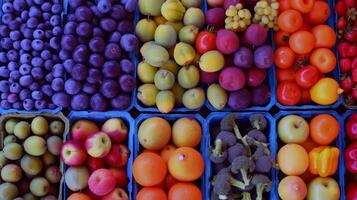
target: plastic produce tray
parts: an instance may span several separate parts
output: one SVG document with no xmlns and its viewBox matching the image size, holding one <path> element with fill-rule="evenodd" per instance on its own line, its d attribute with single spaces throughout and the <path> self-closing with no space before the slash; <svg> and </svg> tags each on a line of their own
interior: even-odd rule
<svg viewBox="0 0 357 200">
<path fill-rule="evenodd" d="M 69 124 L 71 128 L 74 122 L 81 119 L 85 119 L 93 121 L 100 125 L 110 118 L 121 118 L 126 124 L 129 130 L 128 134 L 127 145 L 128 148 L 131 153 L 126 167 L 128 180 L 129 180 L 126 190 L 128 192 L 129 200 L 131 200 L 132 194 L 132 167 L 134 151 L 134 127 L 135 125 L 134 120 L 129 113 L 125 112 L 92 112 L 81 111 L 77 112 L 71 112 L 68 116 Z M 71 192 L 70 192 L 63 180 L 62 187 L 62 196 L 64 200 L 67 199 Z M 65 136 L 64 141 L 70 140 L 71 138 L 70 130 L 69 129 Z M 63 169 L 63 175 L 68 168 L 68 166 L 64 164 Z"/>
<path fill-rule="evenodd" d="M 299 110 L 318 109 L 327 109 L 336 108 L 342 104 L 342 95 L 340 95 L 338 99 L 334 104 L 325 106 L 321 105 L 313 104 L 306 105 L 290 106 L 286 106 L 277 101 L 276 102 L 277 107 L 284 110 L 296 110 L 301 109 Z M 334 0 L 327 0 L 328 3 L 330 7 L 330 15 L 327 21 L 327 25 L 329 25 L 332 29 L 337 30 L 335 29 L 336 25 L 336 14 L 334 11 Z M 337 61 L 337 64 L 333 72 L 329 73 L 327 77 L 329 77 L 334 78 L 338 83 L 340 79 L 339 65 Z M 332 50 L 337 57 L 338 59 L 337 49 L 337 45 L 335 45 Z M 275 89 L 277 86 L 277 81 L 275 78 Z"/>
<path fill-rule="evenodd" d="M 343 154 L 345 148 L 344 141 L 345 134 L 344 129 L 344 120 L 338 113 L 334 111 L 327 110 L 325 111 L 282 111 L 278 113 L 274 116 L 275 122 L 275 127 L 274 132 L 277 133 L 277 125 L 282 117 L 293 114 L 298 115 L 302 117 L 307 120 L 310 120 L 315 116 L 319 114 L 329 114 L 336 118 L 340 125 L 340 132 L 334 143 L 334 146 L 338 147 L 340 150 L 339 160 L 339 164 L 337 172 L 332 176 L 338 183 L 340 188 L 340 200 L 344 200 L 346 199 L 345 192 L 345 179 L 344 174 L 346 170 L 344 161 Z M 277 184 L 279 183 L 279 175 L 283 175 L 277 171 L 275 179 Z M 276 143 L 279 144 L 277 147 L 281 147 L 281 143 L 279 143 L 278 138 L 277 139 Z M 278 194 L 277 187 L 275 187 L 276 191 L 275 192 L 277 196 L 275 197 L 279 197 Z M 276 147 L 276 152 L 274 153 L 276 156 L 278 150 Z"/>
<path fill-rule="evenodd" d="M 211 140 L 210 136 L 211 128 L 215 125 L 219 125 L 220 121 L 228 114 L 231 112 L 213 112 L 207 117 L 206 122 L 206 140 L 207 140 L 205 149 L 207 156 L 205 160 L 206 170 L 206 178 L 205 182 L 206 200 L 210 200 L 210 193 L 212 189 L 210 181 L 213 178 L 211 166 L 211 162 L 209 158 L 209 153 L 211 145 Z M 240 116 L 241 121 L 243 121 L 243 127 L 247 120 L 249 124 L 249 116 L 253 114 L 263 114 L 268 122 L 268 127 L 267 129 L 269 133 L 267 136 L 270 144 L 269 148 L 271 152 L 274 157 L 276 156 L 277 148 L 277 136 L 275 130 L 275 121 L 273 117 L 269 113 L 265 112 L 237 112 Z M 273 168 L 271 172 L 271 179 L 273 183 L 273 186 L 272 190 L 269 194 L 269 199 L 273 200 L 278 199 L 277 192 L 276 194 L 278 182 L 276 178 L 276 170 Z"/>
<path fill-rule="evenodd" d="M 172 125 L 174 121 L 175 121 L 180 118 L 187 117 L 189 117 L 197 120 L 201 126 L 202 130 L 202 136 L 200 145 L 198 150 L 202 155 L 206 164 L 208 150 L 205 148 L 207 147 L 206 142 L 206 133 L 205 128 L 206 121 L 201 115 L 197 114 L 169 114 L 171 115 L 163 114 L 141 114 L 136 118 L 135 123 L 134 144 L 134 159 L 138 156 L 142 149 L 138 139 L 138 130 L 141 123 L 145 120 L 149 118 L 156 117 L 161 117 L 165 119 Z M 200 187 L 203 197 L 204 200 L 206 200 L 208 197 L 205 196 L 205 176 L 206 172 L 205 172 L 204 172 L 200 179 L 195 182 Z M 141 186 L 138 185 L 134 179 L 133 178 L 132 184 L 133 182 L 133 194 L 132 198 L 135 199 L 138 192 Z M 208 169 L 205 165 L 205 171 Z"/>
<path fill-rule="evenodd" d="M 63 122 L 64 124 L 64 134 L 69 131 L 69 122 L 67 118 L 61 113 L 53 114 L 54 113 L 42 112 L 31 112 L 33 113 L 25 112 L 16 112 L 11 113 L 1 113 L 0 122 L 0 146 L 1 150 L 4 146 L 3 141 L 5 137 L 5 132 L 4 127 L 7 120 L 13 118 L 19 119 L 27 121 L 32 119 L 37 116 L 42 116 L 50 120 L 59 120 Z M 63 188 L 63 176 L 62 176 L 60 184 L 60 188 L 58 188 L 59 192 L 58 197 L 59 200 L 64 200 L 62 194 Z M 63 165 L 62 161 L 59 161 L 60 168 L 63 168 Z"/>
</svg>

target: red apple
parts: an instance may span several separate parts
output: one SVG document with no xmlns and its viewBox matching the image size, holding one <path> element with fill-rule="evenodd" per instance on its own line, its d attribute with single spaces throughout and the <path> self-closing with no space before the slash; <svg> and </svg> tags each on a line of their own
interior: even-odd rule
<svg viewBox="0 0 357 200">
<path fill-rule="evenodd" d="M 130 155 L 130 151 L 128 150 L 127 146 L 126 146 L 123 144 L 119 144 L 120 151 L 121 155 L 121 160 L 120 167 L 125 166 L 127 163 L 128 159 Z"/>
<path fill-rule="evenodd" d="M 101 199 L 101 197 L 95 194 L 87 187 L 84 191 L 83 193 L 88 195 L 92 200 Z"/>
<path fill-rule="evenodd" d="M 110 193 L 106 195 L 101 199 L 103 200 L 127 200 L 129 199 L 127 194 L 126 191 L 120 188 L 117 188 L 115 189 Z"/>
<path fill-rule="evenodd" d="M 123 188 L 127 187 L 128 181 L 128 179 L 125 168 L 113 168 L 109 169 L 111 170 L 116 180 L 116 186 L 119 187 Z"/>
<path fill-rule="evenodd" d="M 79 142 L 72 140 L 70 140 L 62 144 L 61 151 L 61 158 L 65 164 L 69 165 L 70 166 L 78 166 L 82 164 L 86 159 L 87 158 L 87 154 L 83 146 Z"/>
<path fill-rule="evenodd" d="M 93 171 L 88 180 L 88 184 L 89 188 L 95 195 L 102 196 L 106 195 L 113 191 L 116 185 L 116 181 L 111 170 L 102 168 L 104 169 L 100 169 Z"/>
<path fill-rule="evenodd" d="M 76 124 L 73 125 L 71 130 L 72 138 L 75 140 L 83 142 L 90 136 L 95 133 L 99 131 L 99 129 L 97 125 L 93 122 L 88 120 L 80 120 L 74 123 Z"/>
<path fill-rule="evenodd" d="M 89 155 L 96 158 L 102 158 L 104 157 L 110 152 L 111 148 L 111 141 L 109 137 L 106 133 L 102 132 L 97 132 L 86 139 L 85 143 L 85 147 Z"/>
<path fill-rule="evenodd" d="M 103 125 L 101 130 L 109 135 L 113 143 L 120 143 L 126 140 L 128 133 L 128 129 L 123 120 L 118 118 L 114 118 L 107 120 Z"/>
<path fill-rule="evenodd" d="M 88 168 L 91 172 L 101 168 L 105 168 L 106 166 L 104 160 L 99 158 L 89 157 L 88 156 L 86 163 Z"/>
</svg>

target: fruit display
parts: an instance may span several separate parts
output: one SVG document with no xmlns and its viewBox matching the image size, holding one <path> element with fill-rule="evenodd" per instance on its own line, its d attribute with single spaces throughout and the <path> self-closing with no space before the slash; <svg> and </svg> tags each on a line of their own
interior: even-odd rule
<svg viewBox="0 0 357 200">
<path fill-rule="evenodd" d="M 204 138 L 203 133 L 203 128 L 197 116 L 193 118 L 182 115 L 173 115 L 166 119 L 165 117 L 148 115 L 142 115 L 141 119 L 137 121 L 138 126 L 137 133 L 139 150 L 135 156 L 132 168 L 133 176 L 136 183 L 134 186 L 138 192 L 134 194 L 134 199 L 139 200 L 149 200 L 151 199 L 164 200 L 168 199 L 173 200 L 181 200 L 186 199 L 203 200 L 203 190 L 199 186 L 204 184 L 203 179 L 205 166 L 204 162 L 202 146 Z"/>
<path fill-rule="evenodd" d="M 127 146 L 131 139 L 129 133 L 132 127 L 128 127 L 129 123 L 126 118 L 110 118 L 101 116 L 87 117 L 79 115 L 71 115 L 73 123 L 67 138 L 70 138 L 63 143 L 60 153 L 61 159 L 65 165 L 64 176 L 65 191 L 64 195 L 66 199 L 80 200 L 85 199 L 118 200 L 129 200 L 127 188 L 129 181 L 127 171 L 128 161 L 131 153 Z"/>
<path fill-rule="evenodd" d="M 277 163 L 279 167 L 279 176 L 278 194 L 281 199 L 301 199 L 318 200 L 322 199 L 339 200 L 343 195 L 338 182 L 339 178 L 338 167 L 339 169 L 340 151 L 339 146 L 340 142 L 338 136 L 340 132 L 340 125 L 335 115 L 322 112 L 317 112 L 314 114 L 308 114 L 301 112 L 295 112 L 295 114 L 278 114 L 277 125 L 277 130 L 279 141 L 279 148 L 277 154 Z"/>
<path fill-rule="evenodd" d="M 357 198 L 357 189 L 356 178 L 352 178 L 357 176 L 357 134 L 356 130 L 357 124 L 357 113 L 352 113 L 354 114 L 349 115 L 345 122 L 346 142 L 346 147 L 344 151 L 345 166 L 347 173 L 345 174 L 346 180 L 346 199 L 348 200 L 352 200 Z"/>
<path fill-rule="evenodd" d="M 66 120 L 63 115 L 50 115 L 46 114 L 42 115 L 26 114 L 28 115 L 12 114 L 8 114 L 1 117 L 1 131 L 3 138 L 3 147 L 1 151 L 0 167 L 1 171 L 0 196 L 0 200 L 27 199 L 55 199 L 60 198 L 60 183 L 62 176 L 59 155 L 62 142 L 62 136 L 68 128 Z"/>
<path fill-rule="evenodd" d="M 286 106 L 320 105 L 325 106 L 335 104 L 343 90 L 339 88 L 339 83 L 334 79 L 338 78 L 334 73 L 337 62 L 336 56 L 332 50 L 336 41 L 336 36 L 332 23 L 326 24 L 326 22 L 332 12 L 329 5 L 326 1 L 316 1 L 314 0 L 305 2 L 301 0 L 281 0 L 279 9 L 278 24 L 279 30 L 274 33 L 274 41 L 277 47 L 274 53 L 274 61 L 277 68 L 276 75 L 278 83 L 277 88 L 277 100 L 281 105 Z"/>
<path fill-rule="evenodd" d="M 61 23 L 62 3 L 56 0 L 42 1 L 37 0 L 33 1 L 14 0 L 12 1 L 4 1 L 1 5 L 2 15 L 0 25 L 0 91 L 1 95 L 0 108 L 5 109 L 33 110 L 44 109 L 54 109 L 57 105 L 53 103 L 52 99 L 53 95 L 53 90 L 51 87 L 52 81 L 55 77 L 60 80 L 64 79 L 64 72 L 59 54 L 60 48 L 59 42 L 61 37 L 62 31 Z"/>
<path fill-rule="evenodd" d="M 273 184 L 271 174 L 272 167 L 275 167 L 275 159 L 269 148 L 268 135 L 270 134 L 269 127 L 269 123 L 263 114 L 251 114 L 240 116 L 239 112 L 221 115 L 212 115 L 209 126 L 211 138 L 210 157 L 212 172 L 210 195 L 212 200 L 217 199 L 258 199 L 256 200 L 270 199 L 269 192 L 273 191 Z"/>
</svg>

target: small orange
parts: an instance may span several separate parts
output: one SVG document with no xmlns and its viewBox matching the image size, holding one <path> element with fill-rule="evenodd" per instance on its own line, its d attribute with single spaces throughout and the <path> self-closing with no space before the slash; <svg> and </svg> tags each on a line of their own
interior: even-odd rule
<svg viewBox="0 0 357 200">
<path fill-rule="evenodd" d="M 186 117 L 178 119 L 173 125 L 172 130 L 172 140 L 174 144 L 178 147 L 196 147 L 200 143 L 202 135 L 202 130 L 201 125 L 196 121 L 198 120 L 191 118 Z"/>
<path fill-rule="evenodd" d="M 160 188 L 154 187 L 143 187 L 138 193 L 136 197 L 136 200 L 167 200 L 167 196 L 165 192 Z"/>
<path fill-rule="evenodd" d="M 149 187 L 152 186 L 157 185 L 163 181 L 166 176 L 167 172 L 167 166 L 164 160 L 158 155 L 153 153 L 147 152 L 143 153 L 142 153 L 134 160 L 133 167 L 133 175 L 135 179 L 140 185 Z"/>
<path fill-rule="evenodd" d="M 159 150 L 166 146 L 169 142 L 171 137 L 171 127 L 168 121 L 162 118 L 158 117 L 153 117 L 145 120 L 141 123 L 139 127 L 138 134 L 139 141 L 142 146 L 147 149 L 154 150 Z"/>
<path fill-rule="evenodd" d="M 179 182 L 179 181 L 174 178 L 171 174 L 168 174 L 165 179 L 164 181 L 165 181 L 166 190 L 170 190 L 170 188 L 174 185 Z"/>
<path fill-rule="evenodd" d="M 332 116 L 328 114 L 322 114 L 315 116 L 310 122 L 310 135 L 313 141 L 321 145 L 328 145 L 334 141 L 338 135 L 340 130 L 339 124 L 335 117 Z"/>
<path fill-rule="evenodd" d="M 91 200 L 91 198 L 87 195 L 83 193 L 77 192 L 78 193 L 74 193 L 67 198 L 67 200 Z"/>
<path fill-rule="evenodd" d="M 170 174 L 175 178 L 180 181 L 194 181 L 200 177 L 203 174 L 204 170 L 204 161 L 201 154 L 196 150 L 190 147 L 182 147 L 175 150 L 168 163 L 168 166 Z"/>
<path fill-rule="evenodd" d="M 178 183 L 171 187 L 170 191 L 169 189 L 168 199 L 171 200 L 202 200 L 202 194 L 200 190 L 197 186 L 192 183 Z"/>
<path fill-rule="evenodd" d="M 177 148 L 173 145 L 170 144 L 168 145 L 161 150 L 160 155 L 165 161 L 167 163 L 169 160 L 171 156 Z"/>
</svg>

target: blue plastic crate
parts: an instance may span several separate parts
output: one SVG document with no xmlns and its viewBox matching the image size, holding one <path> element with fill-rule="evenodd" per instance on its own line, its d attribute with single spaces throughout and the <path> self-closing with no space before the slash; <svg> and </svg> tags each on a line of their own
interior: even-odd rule
<svg viewBox="0 0 357 200">
<path fill-rule="evenodd" d="M 335 108 L 339 107 L 342 103 L 342 94 L 334 104 L 330 105 L 322 106 L 324 105 L 311 104 L 307 105 L 287 106 L 283 105 L 277 101 L 276 102 L 277 107 L 284 110 L 296 110 L 301 109 L 299 110 L 319 109 L 328 109 Z M 334 11 L 334 1 L 332 0 L 326 0 L 329 4 L 330 8 L 330 15 L 327 21 L 327 23 L 331 28 L 335 30 L 336 24 L 336 14 Z M 334 78 L 338 83 L 340 79 L 339 65 L 337 61 L 337 64 L 333 72 L 329 73 L 328 77 Z M 337 55 L 337 45 L 335 45 L 332 50 L 333 50 L 334 54 Z M 275 78 L 275 87 L 277 87 L 277 81 Z"/>
<path fill-rule="evenodd" d="M 125 112 L 92 112 L 81 111 L 77 112 L 71 112 L 68 116 L 70 127 L 77 121 L 81 119 L 85 119 L 93 121 L 98 123 L 99 127 L 107 120 L 113 118 L 121 118 L 126 124 L 129 130 L 128 134 L 127 143 L 128 148 L 131 153 L 126 167 L 128 179 L 129 180 L 127 188 L 128 195 L 130 200 L 132 199 L 132 172 L 132 166 L 134 154 L 134 136 L 135 122 L 133 118 L 131 117 L 129 113 Z M 67 199 L 67 198 L 71 193 L 63 180 L 62 187 L 62 195 L 63 199 Z M 65 137 L 64 141 L 67 141 L 71 139 L 70 129 Z M 64 164 L 63 167 L 63 173 L 68 169 L 68 166 Z"/>
<path fill-rule="evenodd" d="M 141 84 L 140 80 L 137 77 L 137 68 L 138 64 L 142 61 L 139 49 L 139 48 L 134 52 L 133 56 L 133 60 L 134 58 L 136 63 L 135 68 L 135 77 L 137 81 L 137 88 L 135 88 L 134 93 L 134 98 L 135 102 L 134 105 L 138 111 L 142 112 L 159 113 L 159 109 L 155 106 L 151 106 L 151 107 L 143 105 L 137 97 L 136 98 L 137 89 Z M 193 112 L 198 111 L 207 103 L 205 102 L 206 103 L 199 108 L 197 109 L 189 109 L 183 106 L 179 107 L 174 106 L 176 107 L 171 111 L 173 112 L 177 112 L 181 113 L 186 112 Z M 134 17 L 134 25 L 136 25 L 140 20 L 142 16 L 141 15 L 139 9 L 139 7 L 137 7 Z M 201 8 L 205 14 L 207 9 L 206 0 L 202 0 L 201 4 Z"/>
<path fill-rule="evenodd" d="M 141 114 L 136 118 L 135 123 L 134 144 L 134 159 L 139 155 L 142 149 L 142 148 L 139 142 L 138 135 L 138 130 L 141 123 L 145 120 L 149 118 L 156 117 L 160 117 L 165 119 L 172 125 L 176 120 L 181 118 L 186 117 L 192 118 L 198 121 L 201 126 L 202 130 L 202 136 L 200 145 L 198 150 L 200 151 L 204 159 L 206 160 L 207 158 L 206 140 L 205 139 L 206 135 L 205 126 L 206 121 L 205 120 L 201 115 L 197 114 L 169 114 L 171 115 L 163 114 Z M 207 199 L 207 197 L 205 197 L 205 176 L 206 172 L 205 172 L 204 172 L 200 179 L 195 182 L 197 183 L 198 181 L 198 186 L 200 187 L 203 197 L 203 199 Z M 140 188 L 140 187 L 133 178 L 133 199 L 136 199 L 136 196 Z M 205 165 L 205 171 L 208 169 Z"/>
<path fill-rule="evenodd" d="M 207 146 L 205 147 L 207 156 L 205 160 L 206 169 L 206 173 L 205 188 L 206 193 L 205 195 L 207 200 L 210 200 L 210 193 L 212 189 L 210 181 L 213 177 L 212 172 L 211 162 L 209 158 L 209 153 L 211 145 L 211 130 L 212 126 L 219 126 L 220 121 L 227 115 L 231 112 L 213 112 L 207 117 L 206 122 L 206 144 Z M 269 140 L 270 145 L 269 146 L 271 153 L 275 158 L 277 150 L 277 138 L 276 138 L 274 118 L 267 112 L 236 112 L 240 114 L 239 115 L 243 123 L 249 123 L 249 117 L 253 114 L 263 114 L 268 122 L 267 132 Z M 276 174 L 276 170 L 273 168 L 271 172 L 271 179 L 273 183 L 273 187 L 271 192 L 269 194 L 269 199 L 278 199 L 277 192 L 276 194 L 278 183 L 276 179 L 275 180 Z M 239 122 L 241 120 L 238 120 L 238 124 Z"/>
<path fill-rule="evenodd" d="M 342 118 L 337 112 L 333 111 L 325 110 L 327 111 L 282 111 L 278 113 L 274 116 L 275 122 L 275 127 L 276 127 L 282 117 L 294 114 L 294 115 L 298 115 L 309 121 L 310 120 L 317 115 L 322 114 L 328 114 L 336 118 L 340 125 L 340 132 L 334 143 L 334 145 L 340 149 L 339 162 L 339 166 L 337 171 L 334 176 L 331 176 L 339 183 L 340 189 L 340 200 L 346 200 L 344 188 L 345 190 L 345 177 L 344 179 L 345 168 L 343 154 L 345 148 L 344 141 L 344 133 L 343 126 L 344 122 Z M 276 176 L 277 184 L 279 181 L 279 171 L 277 171 Z M 276 192 L 278 198 L 278 192 L 276 186 Z M 277 134 L 277 128 L 274 130 Z M 277 142 L 278 144 L 278 140 L 277 138 Z M 277 154 L 277 152 L 274 153 Z"/>
</svg>

